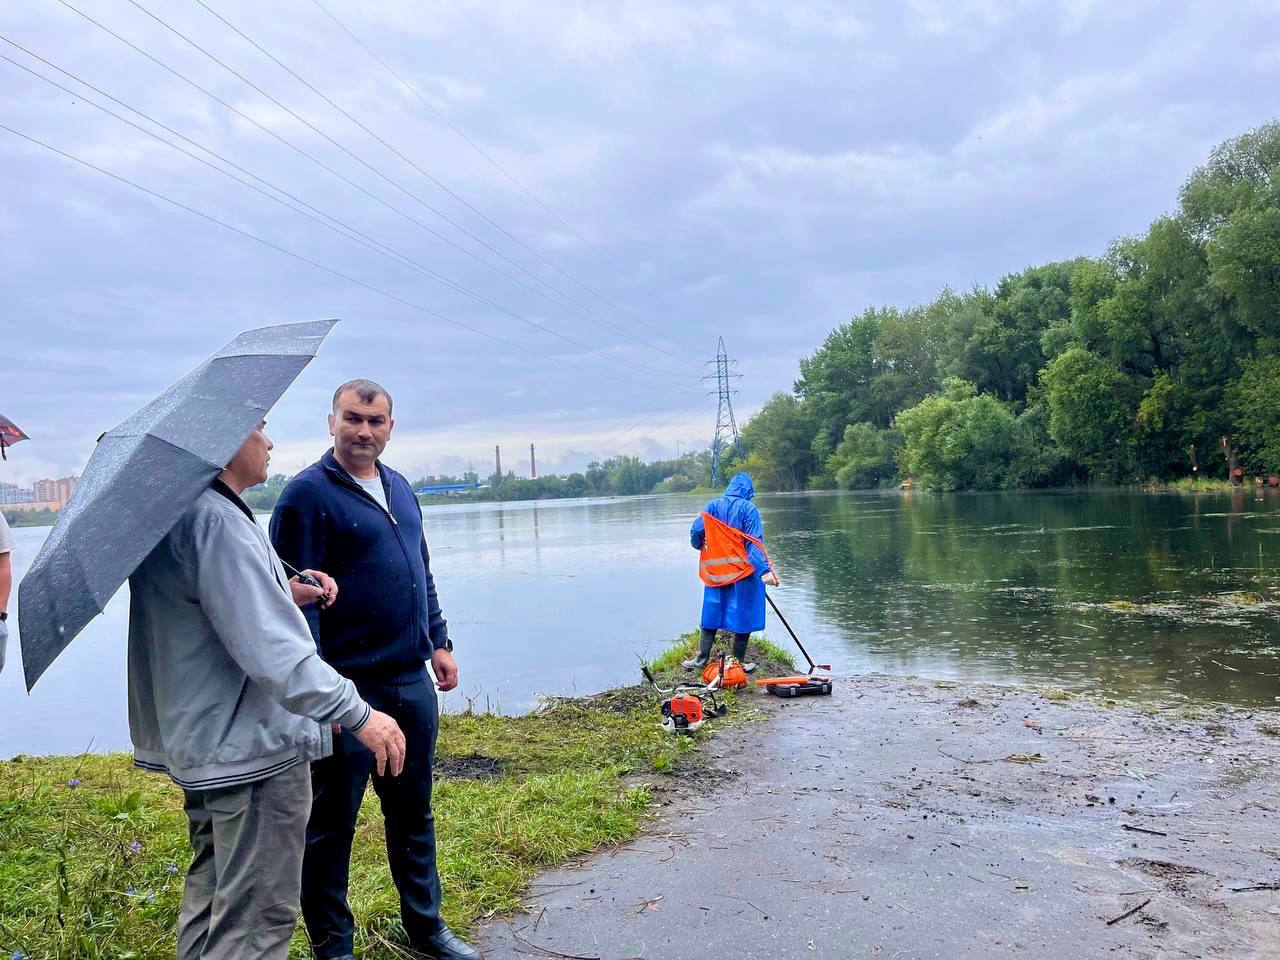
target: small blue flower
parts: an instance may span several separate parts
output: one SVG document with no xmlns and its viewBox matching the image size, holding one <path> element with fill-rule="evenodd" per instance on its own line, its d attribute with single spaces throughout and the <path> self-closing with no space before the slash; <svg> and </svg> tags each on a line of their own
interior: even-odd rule
<svg viewBox="0 0 1280 960">
<path fill-rule="evenodd" d="M 15 949 L 12 954 L 10 960 L 27 960 L 27 956 L 19 950 Z"/>
<path fill-rule="evenodd" d="M 73 778 L 68 781 L 68 787 L 72 789 L 77 788 L 80 784 L 80 780 L 77 778 Z"/>
<path fill-rule="evenodd" d="M 170 874 L 176 874 L 178 871 L 178 866 L 171 864 L 166 867 L 166 872 Z"/>
<path fill-rule="evenodd" d="M 155 893 L 149 890 L 145 895 L 144 899 L 149 903 L 154 902 L 155 898 Z"/>
<path fill-rule="evenodd" d="M 137 895 L 137 888 L 131 884 L 126 887 L 126 895 L 131 897 Z"/>
<path fill-rule="evenodd" d="M 129 843 L 129 848 L 132 852 L 136 853 L 140 851 L 142 847 L 141 841 L 136 840 Z"/>
</svg>

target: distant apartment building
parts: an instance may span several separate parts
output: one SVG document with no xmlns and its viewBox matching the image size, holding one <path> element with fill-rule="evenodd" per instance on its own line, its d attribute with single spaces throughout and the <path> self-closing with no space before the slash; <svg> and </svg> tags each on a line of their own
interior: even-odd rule
<svg viewBox="0 0 1280 960">
<path fill-rule="evenodd" d="M 78 477 L 65 477 L 60 479 L 41 479 L 34 482 L 32 490 L 32 501 L 54 503 L 64 507 L 69 500 L 78 483 Z"/>
<path fill-rule="evenodd" d="M 11 483 L 0 483 L 0 503 L 5 505 L 28 503 L 35 501 L 33 488 L 23 488 Z"/>
</svg>

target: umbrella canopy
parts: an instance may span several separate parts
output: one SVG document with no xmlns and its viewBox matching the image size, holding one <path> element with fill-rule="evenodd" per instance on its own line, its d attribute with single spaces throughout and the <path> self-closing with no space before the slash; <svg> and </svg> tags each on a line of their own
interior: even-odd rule
<svg viewBox="0 0 1280 960">
<path fill-rule="evenodd" d="M 328 320 L 260 328 L 241 334 L 150 403 L 101 438 L 82 475 L 74 497 L 64 509 L 18 590 L 19 629 L 26 685 L 29 691 L 50 664 L 109 600 L 236 453 L 245 440 L 311 359 L 336 321 Z"/>
<path fill-rule="evenodd" d="M 30 438 L 8 418 L 0 415 L 0 458 L 7 459 L 6 448 L 18 442 Z"/>
</svg>

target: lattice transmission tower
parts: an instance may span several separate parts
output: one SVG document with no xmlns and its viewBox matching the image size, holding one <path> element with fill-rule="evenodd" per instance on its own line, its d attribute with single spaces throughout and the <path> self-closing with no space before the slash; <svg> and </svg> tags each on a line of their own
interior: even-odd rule
<svg viewBox="0 0 1280 960">
<path fill-rule="evenodd" d="M 716 382 L 716 390 L 707 394 L 718 396 L 718 409 L 715 433 L 712 445 L 712 486 L 719 486 L 721 459 L 731 444 L 739 459 L 743 456 L 741 441 L 732 406 L 732 397 L 739 392 L 731 387 L 731 381 L 741 379 L 743 374 L 736 372 L 737 361 L 727 356 L 723 338 L 719 338 L 716 359 L 707 362 L 707 366 L 715 365 L 715 372 L 708 374 L 701 379 Z"/>
</svg>

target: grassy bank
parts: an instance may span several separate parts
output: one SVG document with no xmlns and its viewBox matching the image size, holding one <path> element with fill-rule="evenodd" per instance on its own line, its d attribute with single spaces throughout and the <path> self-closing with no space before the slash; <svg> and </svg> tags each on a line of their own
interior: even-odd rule
<svg viewBox="0 0 1280 960">
<path fill-rule="evenodd" d="M 1239 488 L 1226 479 L 1221 479 L 1198 476 L 1163 482 L 1153 482 L 1143 485 L 1142 489 L 1155 492 L 1164 491 L 1221 492 Z M 1248 484 L 1252 487 L 1252 478 Z"/>
<path fill-rule="evenodd" d="M 542 711 L 519 717 L 478 715 L 442 717 L 434 799 L 446 920 L 463 930 L 480 918 L 517 907 L 528 883 L 539 870 L 603 845 L 624 842 L 637 835 L 649 818 L 653 788 L 644 782 L 680 768 L 681 757 L 697 749 L 693 739 L 668 736 L 657 725 L 656 696 L 638 685 L 587 699 L 553 701 Z M 125 754 L 103 756 L 19 758 L 0 765 L 0 958 L 155 960 L 172 957 L 174 926 L 189 854 L 180 791 L 163 778 L 136 771 Z M 373 960 L 406 956 L 395 945 L 399 931 L 397 900 L 386 863 L 381 815 L 372 794 L 364 805 L 353 854 L 351 900 L 359 925 L 357 953 Z M 660 672 L 672 672 L 696 643 L 691 634 L 653 663 Z M 760 648 L 751 655 L 769 662 L 787 662 L 780 650 Z M 294 957 L 311 956 L 300 928 L 294 943 Z"/>
</svg>

